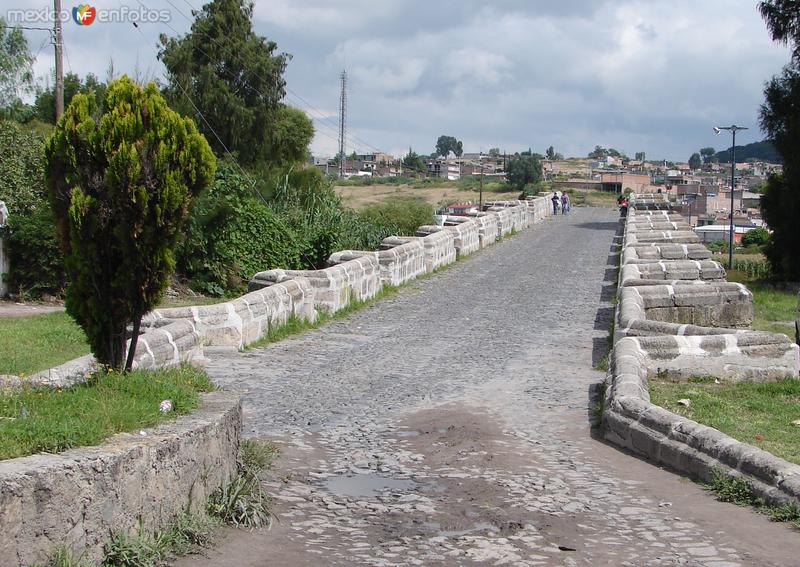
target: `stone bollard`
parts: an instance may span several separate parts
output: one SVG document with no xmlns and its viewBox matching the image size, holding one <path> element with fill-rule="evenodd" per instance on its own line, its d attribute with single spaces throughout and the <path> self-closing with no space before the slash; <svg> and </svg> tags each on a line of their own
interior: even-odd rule
<svg viewBox="0 0 800 567">
<path fill-rule="evenodd" d="M 0 298 L 5 296 L 7 294 L 8 290 L 7 280 L 9 268 L 9 262 L 5 247 L 4 230 L 8 222 L 8 210 L 4 202 L 0 200 Z"/>
</svg>

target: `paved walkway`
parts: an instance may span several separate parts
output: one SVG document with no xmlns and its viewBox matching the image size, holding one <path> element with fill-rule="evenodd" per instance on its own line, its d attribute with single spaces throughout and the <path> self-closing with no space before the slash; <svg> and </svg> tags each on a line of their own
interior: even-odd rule
<svg viewBox="0 0 800 567">
<path fill-rule="evenodd" d="M 251 533 L 232 530 L 208 558 L 186 558 L 178 565 L 678 565 L 735 566 L 798 565 L 800 533 L 740 507 L 719 503 L 694 483 L 628 455 L 594 438 L 590 425 L 593 394 L 603 375 L 591 368 L 604 351 L 611 313 L 612 253 L 618 215 L 612 210 L 575 209 L 570 216 L 554 218 L 469 258 L 347 318 L 262 349 L 216 357 L 208 370 L 219 384 L 245 392 L 245 434 L 275 440 L 284 450 L 267 482 L 276 499 L 277 522 L 271 530 Z"/>
</svg>

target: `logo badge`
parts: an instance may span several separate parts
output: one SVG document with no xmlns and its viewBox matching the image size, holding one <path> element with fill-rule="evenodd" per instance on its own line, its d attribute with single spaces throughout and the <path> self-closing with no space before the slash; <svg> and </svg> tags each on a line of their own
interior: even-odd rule
<svg viewBox="0 0 800 567">
<path fill-rule="evenodd" d="M 79 25 L 84 26 L 92 25 L 96 17 L 96 8 L 92 7 L 87 4 L 82 4 L 73 8 L 72 12 L 74 21 Z"/>
</svg>

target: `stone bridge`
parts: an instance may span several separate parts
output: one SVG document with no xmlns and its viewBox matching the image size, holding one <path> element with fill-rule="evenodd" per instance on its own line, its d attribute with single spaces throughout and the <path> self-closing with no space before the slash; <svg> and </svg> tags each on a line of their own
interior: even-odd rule
<svg viewBox="0 0 800 567">
<path fill-rule="evenodd" d="M 223 348 L 206 349 L 209 373 L 220 386 L 243 392 L 245 435 L 276 441 L 283 451 L 267 481 L 278 519 L 270 532 L 229 531 L 224 542 L 206 558 L 186 557 L 178 565 L 626 565 L 797 566 L 800 544 L 797 532 L 746 509 L 718 502 L 698 485 L 609 444 L 592 428 L 599 387 L 606 374 L 592 369 L 606 352 L 614 308 L 622 227 L 615 209 L 574 209 L 571 215 L 551 217 L 448 268 L 410 282 L 395 295 L 312 331 L 260 348 L 238 353 L 235 347 L 248 342 L 248 321 L 259 313 L 257 302 L 192 315 L 196 330 Z M 302 298 L 315 289 L 319 300 L 334 309 L 354 293 L 370 294 L 369 278 L 402 281 L 405 273 L 421 274 L 448 260 L 432 253 L 419 256 L 437 230 L 431 227 L 428 237 L 397 242 L 381 253 L 343 252 L 324 275 L 272 272 L 258 276 L 253 286 L 274 284 L 255 294 L 279 288 L 289 309 L 302 314 Z M 718 266 L 703 257 L 696 262 L 662 262 L 661 267 L 629 257 L 623 279 L 631 297 L 625 304 L 625 333 L 634 336 L 671 324 L 675 303 L 658 303 L 656 287 L 638 281 L 654 278 L 682 279 L 687 270 L 709 282 L 735 306 L 740 289 L 727 289 Z M 481 248 L 480 240 L 498 231 L 458 232 L 459 246 Z M 723 316 L 735 326 L 747 324 L 747 307 L 733 307 Z M 691 315 L 708 324 L 721 312 L 697 308 Z M 342 280 L 357 283 L 343 296 L 327 286 Z M 641 255 L 649 255 L 648 234 L 641 237 Z M 161 313 L 151 323 L 175 317 L 181 313 Z M 688 293 L 699 307 L 711 300 Z"/>
</svg>

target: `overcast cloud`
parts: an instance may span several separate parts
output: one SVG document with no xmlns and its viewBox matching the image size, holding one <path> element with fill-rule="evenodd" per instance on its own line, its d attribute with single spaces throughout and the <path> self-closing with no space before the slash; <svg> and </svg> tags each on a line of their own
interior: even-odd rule
<svg viewBox="0 0 800 567">
<path fill-rule="evenodd" d="M 348 152 L 378 149 L 400 155 L 410 146 L 420 153 L 431 153 L 439 134 L 455 135 L 469 152 L 497 147 L 512 152 L 531 147 L 542 154 L 549 144 L 566 155 L 583 156 L 598 143 L 630 154 L 646 150 L 648 157 L 684 160 L 701 146 L 729 147 L 730 139 L 712 134 L 711 126 L 735 123 L 752 128 L 738 137 L 744 144 L 762 139 L 756 123 L 764 83 L 788 61 L 788 49 L 772 43 L 753 1 L 710 0 L 628 1 L 439 0 L 256 0 L 255 32 L 277 42 L 280 49 L 293 55 L 287 71 L 288 102 L 314 115 L 318 133 L 311 149 L 322 156 L 335 154 L 340 71 L 348 70 Z M 105 77 L 110 57 L 117 71 L 162 77 L 163 69 L 155 57 L 158 34 L 186 33 L 190 6 L 199 8 L 202 0 L 116 0 L 90 4 L 100 9 L 125 5 L 170 10 L 170 22 L 139 25 L 96 22 L 90 26 L 63 25 L 69 70 Z M 35 71 L 45 77 L 53 68 L 53 55 L 45 32 L 27 32 L 32 51 L 38 55 Z M 52 4 L 44 0 L 3 1 L 4 9 L 38 9 Z M 73 5 L 64 0 L 64 8 L 71 11 Z"/>
</svg>

